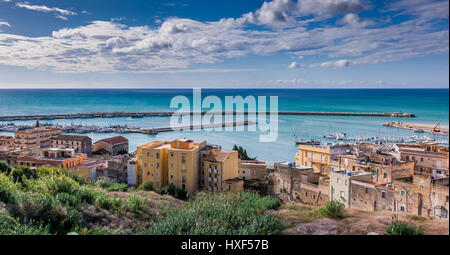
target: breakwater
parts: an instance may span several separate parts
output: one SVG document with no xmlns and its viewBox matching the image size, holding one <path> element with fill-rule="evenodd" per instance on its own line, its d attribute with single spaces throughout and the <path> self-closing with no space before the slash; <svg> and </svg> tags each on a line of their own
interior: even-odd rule
<svg viewBox="0 0 450 255">
<path fill-rule="evenodd" d="M 170 116 L 175 114 L 184 115 L 190 115 L 220 114 L 226 115 L 235 114 L 235 115 L 262 114 L 257 112 L 236 112 L 238 111 L 210 112 L 205 111 L 199 112 L 172 112 L 105 112 L 83 113 L 52 114 L 34 115 L 22 115 L 0 116 L 0 121 L 36 120 L 70 119 L 106 118 L 122 117 L 143 118 L 141 117 Z M 407 118 L 415 117 L 414 113 L 388 112 L 313 112 L 307 111 L 303 112 L 285 111 L 279 111 L 277 115 L 307 115 L 330 116 L 352 116 L 375 117 L 384 117 Z M 270 114 L 270 112 L 266 112 L 266 114 Z"/>
</svg>

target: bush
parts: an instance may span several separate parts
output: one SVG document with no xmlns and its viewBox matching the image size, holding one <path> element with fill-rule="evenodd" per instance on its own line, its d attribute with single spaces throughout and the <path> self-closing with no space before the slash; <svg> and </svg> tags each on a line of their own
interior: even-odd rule
<svg viewBox="0 0 450 255">
<path fill-rule="evenodd" d="M 11 180 L 11 178 L 3 173 L 0 173 L 0 201 L 4 202 L 5 203 L 9 203 L 14 204 L 18 202 L 19 198 L 19 186 Z"/>
<path fill-rule="evenodd" d="M 151 191 L 153 191 L 154 187 L 153 189 L 153 182 L 149 181 L 147 181 L 143 183 L 138 187 L 138 190 Z"/>
<path fill-rule="evenodd" d="M 272 197 L 262 197 L 257 194 L 248 192 L 232 193 L 219 193 L 199 192 L 186 205 L 179 209 L 174 211 L 169 211 L 166 217 L 156 222 L 148 233 L 150 234 L 169 235 L 182 235 L 186 234 L 191 235 L 210 235 L 214 234 L 231 235 L 239 234 L 246 235 L 252 235 L 273 234 L 279 232 L 282 228 L 281 222 L 275 215 L 264 213 L 269 209 L 275 209 L 280 205 L 280 201 L 276 198 Z"/>
<path fill-rule="evenodd" d="M 186 200 L 189 196 L 188 192 L 182 189 L 178 188 L 174 185 L 171 183 L 167 185 L 161 190 L 161 194 L 167 194 L 176 197 L 176 198 Z"/>
<path fill-rule="evenodd" d="M 319 209 L 319 214 L 330 218 L 334 218 L 336 219 L 343 218 L 345 217 L 344 212 L 345 205 L 344 204 L 337 201 L 329 201 L 325 206 L 325 207 Z"/>
<path fill-rule="evenodd" d="M 386 232 L 391 235 L 424 235 L 423 230 L 421 226 L 420 226 L 416 228 L 414 225 L 403 222 L 400 221 L 395 219 L 396 220 L 393 220 L 391 225 L 387 227 Z"/>
<path fill-rule="evenodd" d="M 95 185 L 107 191 L 112 191 L 110 192 L 117 191 L 123 191 L 123 192 L 127 191 L 128 187 L 127 184 L 121 183 L 116 183 L 108 180 L 102 179 L 101 180 L 97 180 L 95 183 Z"/>
<path fill-rule="evenodd" d="M 147 200 L 144 198 L 143 198 L 136 194 L 133 194 L 128 197 L 128 198 L 124 203 L 124 208 L 125 210 L 139 214 L 140 214 L 144 213 L 147 209 L 148 207 Z"/>
</svg>

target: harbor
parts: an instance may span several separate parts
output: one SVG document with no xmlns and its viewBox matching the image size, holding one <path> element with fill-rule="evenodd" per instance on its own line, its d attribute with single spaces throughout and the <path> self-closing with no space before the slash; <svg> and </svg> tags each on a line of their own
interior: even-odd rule
<svg viewBox="0 0 450 255">
<path fill-rule="evenodd" d="M 102 118 L 130 117 L 132 118 L 155 117 L 165 117 L 175 115 L 194 115 L 217 114 L 228 115 L 233 114 L 238 115 L 261 114 L 257 112 L 244 112 L 234 111 L 212 112 L 208 111 L 196 112 L 176 112 L 167 111 L 163 112 L 105 112 L 83 113 L 50 114 L 42 115 L 20 115 L 0 116 L 0 121 L 41 120 L 70 119 L 79 119 Z M 324 116 L 350 116 L 373 117 L 410 118 L 414 118 L 415 114 L 411 113 L 393 112 L 323 112 L 301 111 L 278 111 L 277 115 L 301 115 Z M 270 112 L 266 112 L 266 114 L 271 114 Z"/>
</svg>

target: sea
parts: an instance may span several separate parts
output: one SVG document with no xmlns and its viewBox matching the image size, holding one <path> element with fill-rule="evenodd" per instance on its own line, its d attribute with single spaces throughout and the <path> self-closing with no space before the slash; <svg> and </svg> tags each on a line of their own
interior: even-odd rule
<svg viewBox="0 0 450 255">
<path fill-rule="evenodd" d="M 246 126 L 244 131 L 210 131 L 212 130 L 166 132 L 155 135 L 135 134 L 120 134 L 130 140 L 130 150 L 135 150 L 137 146 L 155 140 L 170 140 L 186 138 L 198 141 L 206 141 L 210 144 L 220 145 L 223 150 L 231 150 L 234 144 L 242 146 L 246 149 L 249 155 L 271 164 L 276 162 L 293 161 L 298 150 L 295 140 L 308 139 L 316 139 L 325 143 L 338 142 L 323 137 L 323 134 L 345 132 L 348 137 L 405 137 L 426 135 L 439 141 L 448 141 L 448 137 L 414 133 L 413 131 L 382 126 L 387 121 L 398 121 L 449 125 L 449 89 L 443 89 L 201 89 L 202 97 L 213 95 L 219 97 L 223 103 L 226 96 L 266 96 L 268 102 L 270 96 L 278 96 L 278 111 L 360 112 L 406 112 L 416 114 L 415 118 L 370 117 L 283 115 L 278 116 L 278 136 L 274 142 L 260 142 L 260 135 L 265 132 L 248 130 Z M 185 96 L 192 101 L 193 89 L 0 89 L 0 115 L 20 115 L 97 112 L 132 112 L 175 111 L 177 108 L 170 108 L 170 102 L 176 96 Z M 104 127 L 112 125 L 133 125 L 143 128 L 168 127 L 170 122 L 170 117 L 155 116 L 142 118 L 120 117 L 113 118 L 69 119 L 43 121 L 49 123 L 95 125 Z M 95 141 L 115 135 L 111 134 L 87 133 Z M 25 121 L 14 121 L 15 124 L 31 124 L 35 121 L 23 120 Z M 14 135 L 10 132 L 0 132 L 0 135 Z"/>
</svg>

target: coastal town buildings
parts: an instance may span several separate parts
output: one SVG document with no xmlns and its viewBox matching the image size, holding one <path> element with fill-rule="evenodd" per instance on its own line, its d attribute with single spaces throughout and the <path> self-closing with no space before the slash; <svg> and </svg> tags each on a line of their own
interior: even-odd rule
<svg viewBox="0 0 450 255">
<path fill-rule="evenodd" d="M 350 207 L 350 191 L 351 182 L 352 180 L 369 182 L 373 179 L 370 173 L 362 172 L 353 172 L 337 171 L 328 173 L 330 178 L 329 185 L 330 192 L 329 190 L 330 197 L 329 195 L 330 200 L 337 201 L 343 203 L 346 207 Z"/>
<path fill-rule="evenodd" d="M 200 180 L 200 173 L 201 169 L 200 162 L 200 149 L 206 145 L 206 140 L 200 143 L 187 139 L 180 139 L 169 142 L 170 146 L 168 150 L 168 183 L 173 185 L 192 194 L 199 190 Z"/>
<path fill-rule="evenodd" d="M 322 205 L 327 203 L 329 199 L 328 185 L 328 181 L 321 178 L 319 173 L 315 173 L 313 168 L 310 166 L 301 166 L 294 163 L 285 162 L 283 163 L 274 163 L 274 171 L 271 175 L 269 181 L 272 185 L 271 192 L 278 197 L 284 202 L 289 203 L 302 203 L 312 205 Z"/>
<path fill-rule="evenodd" d="M 415 162 L 415 171 L 426 174 L 443 174 L 447 176 L 449 175 L 449 154 L 448 147 L 440 146 L 438 143 L 432 142 L 428 143 L 424 143 L 415 145 L 405 144 L 399 144 L 393 145 L 399 158 L 404 161 L 410 161 Z"/>
<path fill-rule="evenodd" d="M 0 136 L 0 146 L 9 147 L 15 147 L 15 139 L 11 136 Z"/>
<path fill-rule="evenodd" d="M 43 148 L 51 146 L 51 139 L 57 136 L 61 133 L 61 129 L 57 128 L 40 127 L 38 121 L 35 128 L 17 131 L 15 133 L 15 145 L 18 147 L 39 147 Z"/>
<path fill-rule="evenodd" d="M 115 136 L 117 137 L 113 137 L 100 140 L 94 143 L 94 145 L 93 152 L 99 154 L 108 154 L 114 156 L 120 154 L 127 154 L 129 149 L 129 140 L 122 136 Z"/>
<path fill-rule="evenodd" d="M 83 164 L 85 159 L 88 158 L 86 154 L 75 153 L 74 149 L 47 148 L 42 149 L 41 155 L 37 156 L 22 156 L 17 158 L 16 166 L 26 166 L 31 168 L 36 169 L 42 166 L 53 166 L 67 169 L 76 167 L 77 166 Z"/>
<path fill-rule="evenodd" d="M 136 167 L 138 174 L 136 175 L 141 177 L 141 181 L 137 181 L 138 185 L 144 182 L 151 181 L 154 185 L 154 187 L 160 189 L 168 184 L 168 159 L 167 155 L 170 144 L 167 142 L 157 141 L 153 141 L 137 147 L 137 154 Z"/>
<path fill-rule="evenodd" d="M 107 169 L 107 162 L 102 160 L 98 161 L 96 161 L 86 162 L 80 165 L 76 166 L 72 171 L 83 177 L 89 180 L 95 180 L 98 176 L 103 176 L 103 169 Z"/>
<path fill-rule="evenodd" d="M 324 176 L 327 176 L 332 169 L 338 159 L 339 155 L 344 155 L 351 154 L 354 149 L 351 145 L 346 144 L 342 145 L 341 144 L 328 146 L 326 145 L 316 145 L 300 144 L 298 153 L 296 155 L 296 164 L 304 166 L 311 166 L 314 170 L 315 173 L 319 173 Z"/>
<path fill-rule="evenodd" d="M 225 152 L 218 149 L 209 151 L 209 152 L 203 160 L 203 164 L 204 188 L 210 191 L 231 191 L 235 192 L 243 190 L 243 180 L 238 178 L 238 151 Z"/>
<path fill-rule="evenodd" d="M 240 179 L 247 180 L 257 180 L 264 181 L 266 177 L 267 173 L 267 167 L 266 162 L 262 161 L 254 160 L 239 160 L 238 171 L 238 176 Z"/>
<path fill-rule="evenodd" d="M 69 135 L 65 135 L 59 134 L 58 136 L 51 138 L 51 146 L 57 148 L 55 147 L 62 148 L 71 148 L 75 149 L 75 152 L 78 153 L 91 154 L 92 150 L 92 139 L 87 136 Z"/>
</svg>

